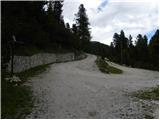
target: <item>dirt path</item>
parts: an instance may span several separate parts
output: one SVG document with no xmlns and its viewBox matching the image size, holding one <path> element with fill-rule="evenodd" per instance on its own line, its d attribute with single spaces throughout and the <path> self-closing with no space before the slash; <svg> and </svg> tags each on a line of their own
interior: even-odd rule
<svg viewBox="0 0 160 120">
<path fill-rule="evenodd" d="M 27 85 L 31 86 L 35 98 L 35 107 L 32 113 L 25 118 L 89 118 L 145 118 L 145 114 L 151 114 L 153 110 L 153 106 L 157 106 L 157 102 L 156 104 L 155 101 L 143 101 L 133 97 L 129 94 L 140 89 L 144 89 L 158 85 L 158 72 L 146 70 L 129 68 L 125 67 L 113 63 L 109 63 L 125 71 L 122 75 L 105 74 L 101 73 L 96 66 L 95 62 L 96 56 L 92 55 L 88 55 L 86 59 L 78 61 L 63 63 L 59 63 L 51 65 L 49 69 L 44 73 L 40 75 L 35 77 L 28 81 Z"/>
</svg>

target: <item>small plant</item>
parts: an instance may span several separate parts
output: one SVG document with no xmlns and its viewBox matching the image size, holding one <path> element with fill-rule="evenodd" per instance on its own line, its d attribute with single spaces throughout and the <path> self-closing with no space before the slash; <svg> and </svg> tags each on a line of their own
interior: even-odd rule
<svg viewBox="0 0 160 120">
<path fill-rule="evenodd" d="M 19 77 L 15 76 L 8 78 L 6 78 L 4 79 L 10 83 L 14 84 L 15 86 L 19 85 L 22 81 Z"/>
<path fill-rule="evenodd" d="M 157 87 L 154 87 L 148 90 L 141 90 L 135 93 L 134 95 L 139 98 L 142 99 L 146 99 L 155 100 L 159 100 L 159 86 L 155 86 Z"/>
</svg>

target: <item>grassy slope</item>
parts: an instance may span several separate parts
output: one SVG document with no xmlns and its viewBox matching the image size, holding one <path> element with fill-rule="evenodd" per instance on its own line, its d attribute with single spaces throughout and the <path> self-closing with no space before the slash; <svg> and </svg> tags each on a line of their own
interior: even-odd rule
<svg viewBox="0 0 160 120">
<path fill-rule="evenodd" d="M 26 118 L 24 117 L 32 111 L 33 104 L 32 93 L 32 92 L 29 87 L 23 85 L 24 81 L 25 81 L 31 77 L 32 77 L 43 72 L 47 69 L 48 65 L 43 65 L 33 68 L 30 69 L 23 72 L 17 73 L 16 76 L 19 76 L 21 78 L 22 82 L 21 81 L 20 85 L 16 86 L 14 84 L 10 83 L 5 80 L 4 81 L 4 77 L 2 77 L 2 91 L 1 95 L 2 101 L 1 99 L 2 105 L 1 110 L 2 116 L 0 117 L 5 118 L 11 118 L 9 119 L 18 118 Z"/>
</svg>

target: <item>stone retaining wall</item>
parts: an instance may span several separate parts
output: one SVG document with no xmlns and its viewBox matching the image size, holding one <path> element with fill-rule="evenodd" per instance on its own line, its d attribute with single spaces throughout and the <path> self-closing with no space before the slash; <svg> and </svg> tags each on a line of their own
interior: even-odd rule
<svg viewBox="0 0 160 120">
<path fill-rule="evenodd" d="M 78 56 L 73 53 L 60 54 L 46 53 L 39 53 L 41 54 L 36 54 L 32 56 L 14 56 L 13 66 L 14 70 L 13 69 L 14 73 L 23 71 L 37 66 L 45 64 L 60 62 L 72 61 L 75 60 L 85 58 L 85 55 L 80 55 Z M 11 60 L 8 64 L 8 71 L 11 71 Z"/>
</svg>

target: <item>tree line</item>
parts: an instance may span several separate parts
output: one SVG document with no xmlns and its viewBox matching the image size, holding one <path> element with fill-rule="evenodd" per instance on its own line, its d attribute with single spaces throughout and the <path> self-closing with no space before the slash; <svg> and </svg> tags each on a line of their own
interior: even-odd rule
<svg viewBox="0 0 160 120">
<path fill-rule="evenodd" d="M 159 68 L 159 30 L 157 30 L 150 40 L 149 45 L 148 43 L 148 39 L 146 35 L 144 35 L 138 34 L 134 45 L 133 42 L 132 37 L 130 34 L 128 39 L 127 36 L 126 38 L 124 31 L 122 30 L 121 29 L 120 34 L 116 33 L 113 36 L 113 42 L 111 42 L 110 47 L 110 53 L 109 57 L 111 60 L 120 64 L 124 64 L 128 66 L 144 68 L 149 69 L 158 70 Z"/>
<path fill-rule="evenodd" d="M 90 34 L 88 17 L 86 13 L 86 9 L 85 9 L 83 4 L 79 5 L 79 10 L 75 17 L 76 19 L 76 23 L 72 25 L 71 29 L 69 23 L 65 23 L 62 15 L 63 0 L 59 1 L 53 0 L 49 0 L 51 1 L 20 1 L 22 2 L 14 1 L 3 1 L 2 4 L 2 59 L 3 57 L 2 62 L 7 62 L 10 58 L 11 53 L 10 50 L 11 44 L 13 40 L 12 36 L 14 35 L 16 37 L 17 43 L 15 43 L 14 50 L 15 54 L 22 52 L 22 56 L 25 51 L 23 48 L 27 48 L 27 50 L 31 49 L 30 52 L 36 51 L 35 50 L 35 48 L 41 51 L 46 52 L 51 52 L 80 51 L 84 51 L 87 47 L 91 38 Z M 23 43 L 21 44 L 18 43 Z"/>
<path fill-rule="evenodd" d="M 110 46 L 97 42 L 89 41 L 91 40 L 90 29 L 90 25 L 88 17 L 86 13 L 86 10 L 83 4 L 80 5 L 78 12 L 75 16 L 75 23 L 71 25 L 69 23 L 65 23 L 62 14 L 63 10 L 62 9 L 64 1 L 63 0 L 59 1 L 53 0 L 48 1 L 20 1 L 22 2 L 14 1 L 2 1 L 2 28 L 1 26 L 2 32 L 2 42 L 1 40 L 2 48 L 2 65 L 7 62 L 10 58 L 11 52 L 11 44 L 13 40 L 12 36 L 14 35 L 19 43 L 16 43 L 14 47 L 15 51 L 15 54 L 22 52 L 22 56 L 23 54 L 30 49 L 29 53 L 30 52 L 36 51 L 35 48 L 42 52 L 63 52 L 74 51 L 72 52 L 82 51 L 102 56 L 103 58 L 108 57 L 112 61 L 134 67 L 138 67 L 150 69 L 158 70 L 159 66 L 159 30 L 157 30 L 155 34 L 151 39 L 148 45 L 148 39 L 146 35 L 139 34 L 134 45 L 131 34 L 127 39 L 123 30 L 119 33 L 121 34 L 115 33 L 113 37 L 113 41 Z"/>
</svg>

